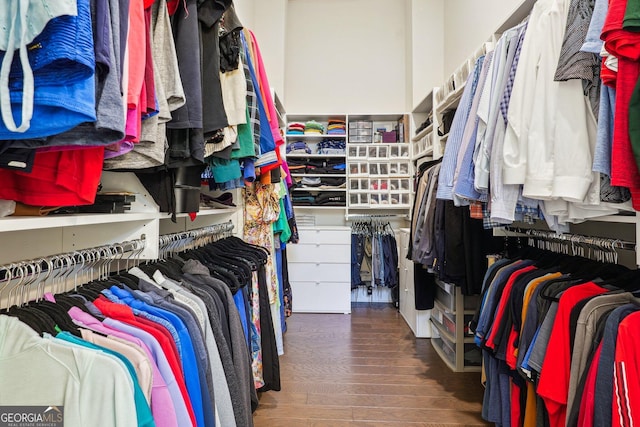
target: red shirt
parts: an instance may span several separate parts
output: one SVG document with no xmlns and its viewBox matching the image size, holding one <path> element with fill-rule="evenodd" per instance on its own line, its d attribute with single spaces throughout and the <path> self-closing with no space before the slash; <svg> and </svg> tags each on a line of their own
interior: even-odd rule
<svg viewBox="0 0 640 427">
<path fill-rule="evenodd" d="M 503 290 L 493 322 L 493 324 L 486 340 L 486 346 L 494 350 L 495 350 L 495 340 L 498 330 L 498 326 L 502 320 L 507 306 L 509 302 L 509 297 L 514 283 L 517 278 L 523 274 L 536 269 L 536 267 L 530 265 L 512 273 L 507 282 Z"/>
<path fill-rule="evenodd" d="M 607 290 L 592 282 L 570 287 L 562 295 L 559 300 L 557 313 L 553 325 L 540 375 L 537 391 L 544 401 L 547 408 L 551 427 L 565 427 L 567 404 L 570 376 L 571 355 L 570 350 L 570 317 L 571 311 L 580 300 L 605 293 Z"/>
<path fill-rule="evenodd" d="M 85 205 L 94 203 L 102 171 L 102 166 L 104 158 L 104 147 L 85 148 L 75 150 L 47 151 L 36 151 L 32 172 L 28 174 L 23 172 L 4 169 L 0 169 L 0 199 L 12 200 L 35 206 L 62 206 Z"/>
<path fill-rule="evenodd" d="M 580 405 L 578 425 L 587 427 L 594 425 L 595 389 L 598 367 L 602 346 L 601 342 L 595 353 L 588 371 L 581 402 Z"/>
<path fill-rule="evenodd" d="M 616 83 L 616 100 L 612 154 L 612 160 L 611 181 L 612 185 L 628 187 L 632 190 L 633 205 L 635 209 L 640 208 L 640 201 L 636 195 L 640 189 L 640 175 L 632 149 L 629 133 L 629 107 L 632 94 L 640 73 L 640 33 L 629 32 L 623 29 L 623 22 L 627 4 L 627 0 L 610 0 L 608 12 L 601 36 L 605 43 L 606 51 L 619 58 L 618 73 Z"/>
<path fill-rule="evenodd" d="M 184 380 L 184 375 L 182 371 L 179 359 L 171 344 L 173 340 L 168 338 L 161 332 L 157 328 L 151 327 L 143 322 L 139 318 L 134 315 L 132 310 L 128 305 L 114 303 L 108 300 L 103 296 L 99 296 L 93 303 L 104 315 L 113 319 L 121 321 L 151 334 L 159 343 L 166 357 L 175 378 L 188 410 L 193 426 L 197 425 L 194 411 L 187 390 Z"/>
</svg>

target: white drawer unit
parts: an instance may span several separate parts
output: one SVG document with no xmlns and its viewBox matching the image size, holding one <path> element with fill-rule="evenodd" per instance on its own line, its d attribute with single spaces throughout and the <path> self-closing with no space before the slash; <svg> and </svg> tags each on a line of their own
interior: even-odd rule
<svg viewBox="0 0 640 427">
<path fill-rule="evenodd" d="M 287 246 L 287 254 L 289 274 L 289 279 L 292 289 L 292 312 L 327 313 L 351 313 L 351 231 L 349 227 L 319 227 L 299 227 L 300 243 Z"/>
<path fill-rule="evenodd" d="M 350 243 L 348 245 L 315 243 L 317 244 L 298 244 L 300 251 L 296 250 L 289 254 L 287 254 L 289 263 L 326 263 L 339 264 L 347 261 L 350 263 L 351 250 Z"/>
</svg>

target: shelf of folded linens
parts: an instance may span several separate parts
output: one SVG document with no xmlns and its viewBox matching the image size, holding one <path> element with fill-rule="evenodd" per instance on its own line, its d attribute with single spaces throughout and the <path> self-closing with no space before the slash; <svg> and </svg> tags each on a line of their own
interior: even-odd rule
<svg viewBox="0 0 640 427">
<path fill-rule="evenodd" d="M 316 154 L 294 153 L 288 153 L 287 155 L 286 153 L 286 158 L 305 159 L 314 159 L 337 158 L 345 158 L 347 153 L 343 154 L 320 154 L 314 153 Z"/>
<path fill-rule="evenodd" d="M 304 139 L 323 138 L 332 139 L 330 138 L 344 139 L 346 138 L 346 134 L 285 134 L 286 138 L 289 139 L 296 139 L 300 138 Z"/>
<path fill-rule="evenodd" d="M 80 214 L 50 215 L 41 217 L 23 216 L 18 217 L 14 216 L 0 218 L 0 232 L 8 232 L 28 230 L 78 226 L 129 222 L 144 221 L 150 221 L 160 218 L 159 212 L 143 212 L 141 213 L 101 214 Z"/>
<path fill-rule="evenodd" d="M 333 177 L 342 178 L 346 177 L 346 174 L 337 174 L 309 173 L 291 173 L 291 177 L 326 177 L 328 178 Z"/>
<path fill-rule="evenodd" d="M 294 191 L 299 191 L 318 192 L 346 192 L 346 188 L 332 188 L 312 187 L 296 187 L 291 189 Z"/>
</svg>

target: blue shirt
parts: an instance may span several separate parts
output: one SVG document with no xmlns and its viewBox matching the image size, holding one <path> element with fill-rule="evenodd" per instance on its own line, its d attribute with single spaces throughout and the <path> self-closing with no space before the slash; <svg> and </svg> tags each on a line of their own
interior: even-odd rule
<svg viewBox="0 0 640 427">
<path fill-rule="evenodd" d="M 477 60 L 473 71 L 468 77 L 464 91 L 455 114 L 450 130 L 443 158 L 438 184 L 437 199 L 448 200 L 453 200 L 453 184 L 457 160 L 458 152 L 462 144 L 464 131 L 470 112 L 480 73 L 484 59 L 484 55 Z"/>
<path fill-rule="evenodd" d="M 132 296 L 129 292 L 115 286 L 111 286 L 110 291 L 124 303 L 132 308 L 160 317 L 170 322 L 176 329 L 180 338 L 180 346 L 184 357 L 181 359 L 186 385 L 195 415 L 198 427 L 206 427 L 202 395 L 202 390 L 199 378 L 198 365 L 190 336 L 186 327 L 179 317 L 173 313 L 138 300 Z"/>
</svg>

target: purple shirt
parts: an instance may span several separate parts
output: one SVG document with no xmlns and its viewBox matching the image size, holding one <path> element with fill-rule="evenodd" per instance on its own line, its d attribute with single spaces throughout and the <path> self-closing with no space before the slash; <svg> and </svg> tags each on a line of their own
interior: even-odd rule
<svg viewBox="0 0 640 427">
<path fill-rule="evenodd" d="M 190 418 L 185 403 L 167 359 L 158 342 L 151 334 L 116 320 L 107 318 L 102 322 L 77 307 L 72 307 L 68 312 L 73 321 L 80 326 L 93 331 L 123 339 L 141 347 L 149 357 L 153 368 L 153 379 L 151 405 L 152 413 L 157 426 L 171 427 L 178 426 L 192 426 Z"/>
</svg>

